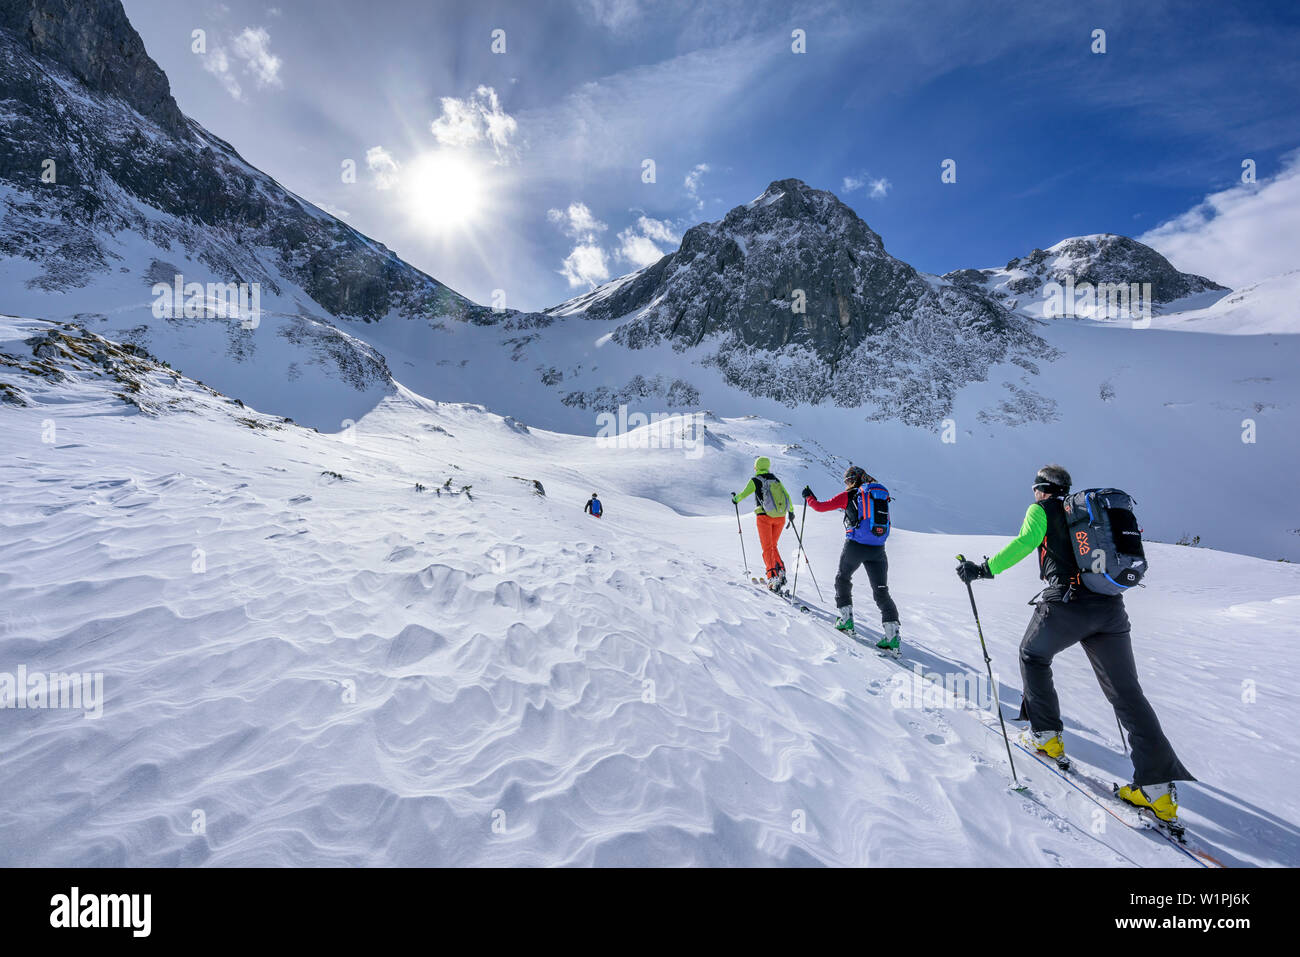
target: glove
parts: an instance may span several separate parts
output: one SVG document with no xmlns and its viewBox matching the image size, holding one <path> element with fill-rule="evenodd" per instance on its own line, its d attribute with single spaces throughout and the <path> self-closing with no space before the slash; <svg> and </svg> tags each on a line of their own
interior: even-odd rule
<svg viewBox="0 0 1300 957">
<path fill-rule="evenodd" d="M 958 577 L 966 584 L 978 579 L 990 579 L 994 577 L 988 566 L 988 559 L 978 564 L 968 560 L 960 562 L 956 569 Z"/>
<path fill-rule="evenodd" d="M 734 492 L 730 495 L 730 499 L 733 504 L 737 504 L 738 500 Z"/>
<path fill-rule="evenodd" d="M 795 521 L 793 512 L 787 514 L 788 521 L 788 525 L 791 529 L 795 527 Z"/>
<path fill-rule="evenodd" d="M 809 486 L 805 486 L 802 490 L 801 495 L 804 500 L 816 497 Z"/>
</svg>

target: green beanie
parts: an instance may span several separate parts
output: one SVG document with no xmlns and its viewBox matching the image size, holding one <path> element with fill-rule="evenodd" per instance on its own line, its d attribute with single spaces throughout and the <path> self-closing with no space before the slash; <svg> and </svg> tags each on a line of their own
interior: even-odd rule
<svg viewBox="0 0 1300 957">
<path fill-rule="evenodd" d="M 769 458 L 759 456 L 754 463 L 754 469 L 756 474 L 762 474 L 770 471 L 770 462 Z"/>
</svg>

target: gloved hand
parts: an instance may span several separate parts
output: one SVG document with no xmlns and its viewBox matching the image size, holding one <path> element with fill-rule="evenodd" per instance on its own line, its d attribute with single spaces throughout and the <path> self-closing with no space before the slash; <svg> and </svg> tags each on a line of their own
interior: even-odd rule
<svg viewBox="0 0 1300 957">
<path fill-rule="evenodd" d="M 730 499 L 733 504 L 737 504 L 738 500 L 735 493 L 730 494 Z"/>
<path fill-rule="evenodd" d="M 816 498 L 810 487 L 806 485 L 802 490 L 801 495 L 803 499 Z"/>
<path fill-rule="evenodd" d="M 787 513 L 788 523 L 789 528 L 795 528 L 795 521 L 793 512 L 789 512 L 791 513 Z"/>
<path fill-rule="evenodd" d="M 959 578 L 966 584 L 978 579 L 990 579 L 994 577 L 988 566 L 988 559 L 981 563 L 977 563 L 967 560 L 960 562 L 957 566 L 956 571 Z"/>
</svg>

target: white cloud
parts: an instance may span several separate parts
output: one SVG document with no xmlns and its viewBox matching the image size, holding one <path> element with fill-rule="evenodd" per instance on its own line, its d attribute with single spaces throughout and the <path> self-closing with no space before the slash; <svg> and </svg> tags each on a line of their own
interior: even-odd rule
<svg viewBox="0 0 1300 957">
<path fill-rule="evenodd" d="M 517 130 L 517 121 L 502 109 L 497 93 L 492 87 L 480 86 L 470 96 L 463 99 L 444 96 L 441 100 L 443 114 L 432 122 L 431 131 L 442 146 L 460 149 L 474 148 L 483 145 L 491 147 L 499 163 L 506 163 L 513 159 L 515 150 L 511 142 Z"/>
<path fill-rule="evenodd" d="M 550 209 L 547 214 L 548 220 L 556 225 L 569 237 L 587 243 L 594 242 L 597 234 L 606 230 L 608 225 L 597 220 L 586 205 L 580 202 L 573 202 L 565 210 Z"/>
<path fill-rule="evenodd" d="M 559 100 L 519 113 L 519 139 L 527 143 L 530 169 L 540 175 L 573 181 L 607 171 L 640 168 L 646 158 L 656 159 L 661 172 L 680 161 L 676 153 L 683 145 L 717 135 L 721 116 L 738 123 L 738 116 L 761 110 L 753 96 L 754 86 L 771 79 L 774 59 L 788 63 L 789 49 L 765 36 L 749 36 L 718 46 L 688 52 L 657 63 L 636 66 L 581 84 Z"/>
<path fill-rule="evenodd" d="M 860 175 L 852 175 L 843 177 L 842 190 L 846 193 L 853 192 L 864 188 L 868 190 L 869 198 L 878 199 L 884 198 L 892 187 L 892 183 L 884 177 L 874 178 L 864 173 Z"/>
<path fill-rule="evenodd" d="M 563 261 L 560 272 L 568 281 L 571 287 L 586 285 L 592 288 L 610 278 L 610 274 L 606 255 L 603 249 L 595 245 L 582 244 L 575 247 Z"/>
<path fill-rule="evenodd" d="M 231 70 L 228 56 L 221 47 L 215 47 L 203 56 L 202 65 L 205 70 L 215 76 L 230 95 L 236 100 L 242 100 L 242 90 L 238 81 Z"/>
<path fill-rule="evenodd" d="M 367 167 L 374 176 L 377 189 L 388 190 L 396 185 L 400 178 L 400 166 L 384 147 L 378 145 L 367 150 L 366 157 Z"/>
<path fill-rule="evenodd" d="M 279 74 L 282 61 L 269 52 L 270 36 L 264 28 L 247 27 L 230 41 L 231 54 L 220 44 L 215 45 L 203 58 L 202 67 L 217 78 L 227 92 L 238 102 L 244 99 L 241 85 L 236 75 L 234 58 L 242 62 L 243 72 L 253 77 L 258 87 L 282 86 Z"/>
<path fill-rule="evenodd" d="M 279 72 L 282 62 L 279 58 L 270 53 L 269 47 L 271 38 L 268 32 L 263 28 L 246 27 L 232 42 L 233 53 L 245 62 L 245 71 L 252 75 L 259 86 L 280 86 Z"/>
<path fill-rule="evenodd" d="M 604 27 L 615 31 L 619 31 L 640 19 L 642 11 L 637 0 L 582 0 L 585 11 Z"/>
<path fill-rule="evenodd" d="M 689 195 L 693 198 L 698 199 L 698 189 L 700 181 L 703 175 L 710 171 L 710 165 L 703 163 L 696 165 L 686 176 L 684 180 L 684 185 Z"/>
<path fill-rule="evenodd" d="M 1136 238 L 1157 250 L 1179 268 L 1236 288 L 1294 269 L 1300 244 L 1300 152 L 1293 152 L 1283 159 L 1283 169 L 1273 177 L 1254 184 L 1240 184 L 1207 196 L 1199 205 Z"/>
<path fill-rule="evenodd" d="M 621 259 L 631 263 L 638 268 L 653 264 L 665 255 L 666 251 L 660 244 L 678 245 L 681 240 L 669 221 L 653 219 L 642 215 L 635 225 L 622 231 L 618 235 L 619 242 L 618 255 Z"/>
</svg>

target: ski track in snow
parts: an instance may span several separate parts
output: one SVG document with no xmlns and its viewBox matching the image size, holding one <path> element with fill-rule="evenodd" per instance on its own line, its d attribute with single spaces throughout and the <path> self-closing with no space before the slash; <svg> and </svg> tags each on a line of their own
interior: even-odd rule
<svg viewBox="0 0 1300 957">
<path fill-rule="evenodd" d="M 696 461 L 671 450 L 598 450 L 593 440 L 518 429 L 480 410 L 405 396 L 385 403 L 357 426 L 355 442 L 296 429 L 259 433 L 210 415 L 126 416 L 112 399 L 71 401 L 57 411 L 58 441 L 39 441 L 50 408 L 7 410 L 1 418 L 4 552 L 0 553 L 0 671 L 104 672 L 104 717 L 59 710 L 0 710 L 7 799 L 0 808 L 0 865 L 1019 865 L 1188 865 L 1141 832 L 1090 834 L 1091 814 L 1022 762 L 1020 774 L 1073 824 L 1008 789 L 1004 749 L 973 714 L 952 706 L 897 707 L 892 699 L 905 672 L 860 644 L 753 588 L 740 572 L 734 520 L 717 483 L 741 485 L 753 451 L 737 441 Z M 1132 600 L 1141 672 L 1173 740 L 1205 782 L 1182 792 L 1188 822 L 1231 863 L 1299 864 L 1294 765 L 1276 731 L 1294 725 L 1294 700 L 1270 689 L 1296 686 L 1290 644 L 1300 585 L 1294 567 L 1168 545 L 1155 555 L 1157 609 Z M 965 593 L 951 574 L 951 554 L 995 548 L 996 540 L 898 532 L 890 544 L 894 590 L 904 614 L 905 666 L 983 674 Z M 1081 655 L 1067 653 L 1058 672 L 1073 750 L 1119 776 L 1127 771 L 1112 721 Z M 1033 572 L 1021 566 L 978 594 L 1007 712 L 1018 704 L 1015 655 Z M 827 606 L 840 534 L 833 516 L 811 515 L 805 533 Z M 654 500 L 658 480 L 696 493 L 696 518 Z M 591 489 L 601 490 L 607 517 L 595 522 L 580 511 Z M 1258 680 L 1258 704 L 1242 705 L 1241 679 Z M 433 493 L 447 477 L 474 496 Z M 859 618 L 876 620 L 860 583 Z M 544 482 L 544 499 L 514 475 Z M 745 516 L 751 568 L 758 544 Z"/>
</svg>

